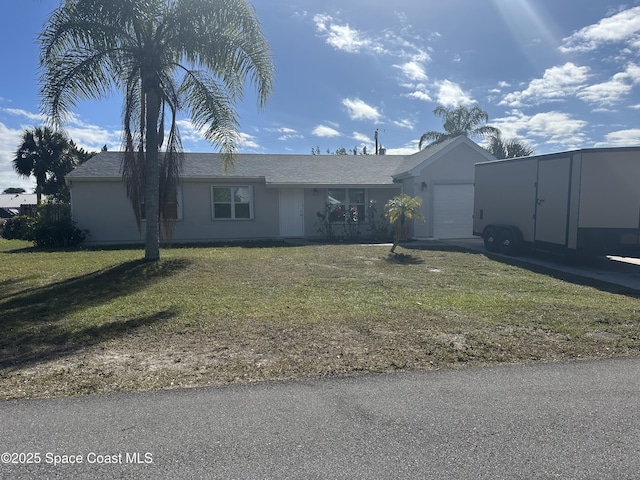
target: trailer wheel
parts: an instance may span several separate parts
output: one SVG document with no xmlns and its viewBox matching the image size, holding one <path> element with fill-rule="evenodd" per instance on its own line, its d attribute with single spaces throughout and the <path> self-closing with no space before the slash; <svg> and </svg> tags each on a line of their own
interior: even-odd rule
<svg viewBox="0 0 640 480">
<path fill-rule="evenodd" d="M 499 245 L 496 231 L 493 227 L 489 227 L 485 229 L 483 236 L 484 244 L 486 249 L 490 252 L 499 252 Z"/>
<path fill-rule="evenodd" d="M 515 255 L 519 247 L 517 238 L 513 231 L 509 228 L 505 228 L 500 232 L 499 237 L 498 250 L 499 248 L 500 253 L 507 255 Z"/>
</svg>

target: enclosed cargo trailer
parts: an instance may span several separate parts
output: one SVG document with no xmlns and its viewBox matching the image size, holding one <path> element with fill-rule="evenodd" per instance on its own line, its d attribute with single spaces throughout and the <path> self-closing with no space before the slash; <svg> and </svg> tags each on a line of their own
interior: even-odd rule
<svg viewBox="0 0 640 480">
<path fill-rule="evenodd" d="M 627 254 L 640 252 L 640 147 L 587 149 L 551 154 L 479 163 L 475 165 L 475 180 L 473 234 L 483 238 L 488 251 L 514 254 L 526 247 L 539 250 L 573 252 L 589 254 Z"/>
</svg>

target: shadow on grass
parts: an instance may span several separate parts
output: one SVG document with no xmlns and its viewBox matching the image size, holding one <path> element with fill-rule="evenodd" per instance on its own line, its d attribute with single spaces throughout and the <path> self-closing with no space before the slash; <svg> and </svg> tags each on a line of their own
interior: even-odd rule
<svg viewBox="0 0 640 480">
<path fill-rule="evenodd" d="M 57 359 L 73 354 L 79 350 L 88 347 L 135 332 L 139 328 L 168 320 L 177 315 L 177 310 L 169 309 L 151 315 L 143 316 L 120 321 L 116 321 L 98 326 L 90 326 L 84 329 L 73 331 L 65 329 L 60 325 L 45 325 L 32 332 L 25 332 L 16 344 L 9 345 L 0 345 L 0 369 L 19 368 L 26 367 L 39 363 Z"/>
<path fill-rule="evenodd" d="M 411 254 L 399 253 L 389 253 L 384 259 L 386 262 L 395 264 L 406 265 L 420 265 L 425 263 L 424 259 Z"/>
<path fill-rule="evenodd" d="M 176 259 L 151 263 L 140 260 L 127 262 L 105 269 L 40 287 L 33 287 L 17 291 L 0 293 L 0 365 L 5 366 L 45 359 L 68 354 L 83 347 L 125 334 L 132 329 L 174 316 L 177 312 L 165 311 L 137 318 L 131 318 L 97 326 L 91 325 L 78 331 L 64 321 L 66 317 L 91 307 L 107 304 L 114 299 L 139 291 L 186 268 L 190 262 Z"/>
</svg>

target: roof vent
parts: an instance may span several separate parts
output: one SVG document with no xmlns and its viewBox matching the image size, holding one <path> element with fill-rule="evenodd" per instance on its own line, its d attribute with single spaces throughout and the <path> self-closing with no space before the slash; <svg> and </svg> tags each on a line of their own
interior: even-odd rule
<svg viewBox="0 0 640 480">
<path fill-rule="evenodd" d="M 382 146 L 381 145 L 378 151 L 378 154 L 381 155 L 385 155 L 386 153 L 386 148 L 385 148 Z"/>
</svg>

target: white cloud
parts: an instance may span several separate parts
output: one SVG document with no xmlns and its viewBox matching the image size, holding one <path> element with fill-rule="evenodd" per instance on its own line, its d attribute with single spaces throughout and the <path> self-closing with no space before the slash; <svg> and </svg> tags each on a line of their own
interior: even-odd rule
<svg viewBox="0 0 640 480">
<path fill-rule="evenodd" d="M 401 120 L 397 120 L 393 121 L 394 124 L 399 127 L 404 128 L 411 130 L 415 129 L 415 123 L 412 121 L 408 119 L 399 119 Z"/>
<path fill-rule="evenodd" d="M 538 104 L 543 102 L 558 101 L 562 100 L 566 96 L 575 94 L 584 84 L 589 79 L 589 67 L 580 67 L 568 61 L 565 65 L 552 67 L 546 70 L 542 78 L 532 80 L 527 88 L 522 91 L 507 94 L 499 104 L 514 107 L 521 107 L 528 104 Z"/>
<path fill-rule="evenodd" d="M 421 90 L 417 90 L 413 92 L 406 95 L 408 96 L 423 101 L 428 102 L 432 101 L 432 99 L 429 94 L 425 91 Z"/>
<path fill-rule="evenodd" d="M 368 143 L 369 145 L 372 141 L 371 139 L 368 135 L 358 132 L 353 132 L 352 137 L 355 140 L 364 143 Z"/>
<path fill-rule="evenodd" d="M 256 137 L 249 134 L 242 132 L 238 133 L 239 140 L 238 144 L 240 150 L 253 150 L 260 149 L 260 146 L 257 142 Z"/>
<path fill-rule="evenodd" d="M 349 116 L 352 120 L 370 120 L 375 122 L 381 119 L 381 114 L 377 110 L 377 109 L 367 104 L 359 98 L 351 99 L 347 98 L 342 101 L 342 103 L 347 109 Z"/>
<path fill-rule="evenodd" d="M 462 105 L 468 105 L 474 103 L 474 101 L 459 85 L 448 80 L 445 80 L 437 83 L 438 88 L 437 103 L 440 105 L 447 107 L 456 107 Z"/>
<path fill-rule="evenodd" d="M 640 7 L 635 7 L 630 9 L 622 11 L 612 16 L 602 19 L 598 23 L 585 27 L 568 37 L 563 39 L 564 43 L 560 50 L 566 53 L 570 52 L 591 51 L 596 49 L 603 44 L 617 42 L 626 42 L 632 45 L 636 45 L 640 39 Z"/>
<path fill-rule="evenodd" d="M 313 17 L 317 32 L 324 36 L 327 43 L 335 48 L 335 49 L 352 53 L 358 53 L 365 49 L 371 51 L 383 51 L 382 47 L 372 39 L 368 38 L 361 32 L 352 28 L 347 24 L 342 25 L 335 23 L 332 16 L 324 14 L 318 14 Z"/>
<path fill-rule="evenodd" d="M 605 137 L 607 141 L 596 143 L 595 147 L 610 147 L 633 146 L 640 145 L 640 129 L 630 129 L 626 130 L 622 130 L 609 133 Z"/>
<path fill-rule="evenodd" d="M 313 135 L 320 137 L 337 137 L 341 136 L 340 132 L 333 128 L 323 125 L 317 125 L 312 132 Z"/>
<path fill-rule="evenodd" d="M 508 116 L 491 120 L 490 124 L 500 129 L 505 138 L 523 138 L 531 143 L 552 145 L 554 149 L 565 150 L 573 148 L 583 147 L 585 139 L 583 130 L 587 125 L 586 121 L 576 119 L 566 113 L 556 111 L 542 112 L 529 116 L 518 110 L 513 110 Z"/>
<path fill-rule="evenodd" d="M 640 66 L 633 64 L 629 64 L 624 72 L 617 73 L 608 81 L 603 83 L 591 85 L 582 89 L 577 93 L 577 97 L 586 102 L 603 106 L 610 106 L 618 103 L 631 93 L 634 86 L 640 83 Z"/>
<path fill-rule="evenodd" d="M 21 109 L 9 108 L 0 108 L 0 110 L 11 115 L 23 117 L 28 119 L 33 120 L 39 123 L 43 123 L 48 119 L 45 115 L 29 112 L 25 110 Z"/>
<path fill-rule="evenodd" d="M 20 143 L 23 131 L 22 129 L 13 129 L 0 122 L 0 191 L 10 187 L 20 187 L 24 188 L 30 193 L 35 185 L 34 181 L 25 179 L 18 176 L 14 171 L 12 162 L 18 147 Z"/>
<path fill-rule="evenodd" d="M 426 81 L 428 77 L 425 70 L 423 65 L 416 61 L 411 61 L 405 63 L 401 65 L 394 65 L 394 67 L 400 69 L 403 75 L 410 80 L 419 82 Z"/>
</svg>

